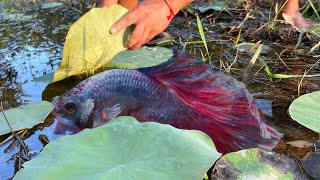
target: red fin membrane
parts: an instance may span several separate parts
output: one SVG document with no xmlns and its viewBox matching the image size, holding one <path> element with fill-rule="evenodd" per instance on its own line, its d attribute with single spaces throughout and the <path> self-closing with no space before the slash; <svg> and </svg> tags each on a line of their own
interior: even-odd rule
<svg viewBox="0 0 320 180">
<path fill-rule="evenodd" d="M 143 72 L 151 77 L 155 79 L 168 88 L 174 93 L 186 104 L 190 107 L 190 111 L 186 112 L 189 118 L 181 122 L 172 122 L 175 127 L 186 129 L 195 129 L 203 131 L 211 137 L 215 144 L 218 151 L 222 153 L 226 153 L 236 151 L 243 149 L 258 147 L 265 149 L 272 149 L 278 142 L 283 135 L 263 122 L 260 117 L 259 112 L 253 103 L 253 100 L 250 94 L 246 89 L 244 84 L 238 81 L 233 77 L 221 74 L 217 74 L 210 70 L 209 66 L 199 61 L 192 61 L 184 52 L 180 52 L 175 55 L 167 62 L 155 67 L 139 69 L 139 71 Z"/>
</svg>

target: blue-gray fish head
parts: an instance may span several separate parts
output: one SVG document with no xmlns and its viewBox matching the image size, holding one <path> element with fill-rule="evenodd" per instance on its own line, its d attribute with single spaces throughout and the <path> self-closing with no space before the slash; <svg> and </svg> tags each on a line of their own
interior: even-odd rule
<svg viewBox="0 0 320 180">
<path fill-rule="evenodd" d="M 94 107 L 94 101 L 86 96 L 85 95 L 79 96 L 79 94 L 75 95 L 73 95 L 70 91 L 65 94 L 59 97 L 54 98 L 52 102 L 54 106 L 54 110 L 53 113 L 59 121 L 62 124 L 58 124 L 56 129 L 55 132 L 59 133 L 63 133 L 67 130 L 73 131 L 75 134 L 75 131 L 78 132 L 84 128 L 91 127 L 93 122 L 89 120 L 90 114 L 93 113 L 92 111 Z"/>
</svg>

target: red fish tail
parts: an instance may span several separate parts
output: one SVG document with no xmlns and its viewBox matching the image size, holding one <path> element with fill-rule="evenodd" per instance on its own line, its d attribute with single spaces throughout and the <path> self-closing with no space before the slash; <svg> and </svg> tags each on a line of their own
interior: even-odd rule
<svg viewBox="0 0 320 180">
<path fill-rule="evenodd" d="M 233 77 L 221 74 L 217 74 L 210 70 L 209 66 L 199 61 L 192 61 L 185 53 L 181 52 L 175 55 L 167 62 L 155 67 L 139 69 L 158 81 L 163 85 L 169 88 L 172 93 L 176 94 L 179 99 L 189 107 L 188 114 L 189 118 L 182 121 L 172 122 L 173 126 L 186 129 L 195 129 L 200 130 L 208 134 L 214 141 L 219 152 L 226 153 L 248 148 L 259 147 L 266 149 L 272 149 L 278 142 L 282 135 L 271 127 L 265 124 L 261 119 L 258 110 L 253 103 L 252 97 L 246 89 L 243 83 L 239 82 Z"/>
</svg>

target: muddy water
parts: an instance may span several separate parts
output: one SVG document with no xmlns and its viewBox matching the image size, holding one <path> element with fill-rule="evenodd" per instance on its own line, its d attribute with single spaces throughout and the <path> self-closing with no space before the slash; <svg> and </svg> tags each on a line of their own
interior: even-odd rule
<svg viewBox="0 0 320 180">
<path fill-rule="evenodd" d="M 44 83 L 34 81 L 33 78 L 52 72 L 58 68 L 62 54 L 64 40 L 67 30 L 66 28 L 83 14 L 75 8 L 63 6 L 51 9 L 35 9 L 25 12 L 35 17 L 30 21 L 19 22 L 9 21 L 0 21 L 0 100 L 4 102 L 4 108 L 11 108 L 31 102 L 37 102 L 44 99 L 50 101 L 53 96 L 59 95 L 71 88 L 78 82 L 78 78 L 71 78 L 48 86 Z M 319 135 L 290 120 L 287 111 L 290 102 L 298 97 L 298 84 L 300 79 L 273 80 L 269 78 L 263 70 L 259 70 L 261 66 L 256 64 L 251 71 L 243 73 L 251 57 L 245 52 L 239 52 L 233 48 L 234 39 L 237 35 L 237 31 L 232 30 L 231 25 L 242 22 L 231 18 L 214 19 L 216 23 L 210 23 L 213 21 L 210 17 L 203 21 L 207 39 L 216 41 L 208 44 L 212 55 L 211 59 L 215 70 L 229 72 L 225 69 L 231 64 L 230 73 L 246 84 L 255 99 L 255 103 L 260 109 L 266 121 L 277 128 L 281 132 L 286 135 L 277 148 L 280 151 L 301 158 L 313 148 L 299 148 L 287 146 L 286 142 L 296 140 L 305 140 L 311 142 L 319 140 Z M 242 36 L 241 41 L 245 42 L 261 40 L 273 49 L 262 55 L 268 58 L 270 67 L 275 71 L 301 74 L 313 64 L 318 59 L 310 56 L 305 56 L 302 48 L 301 52 L 294 52 L 289 48 L 295 45 L 297 35 L 290 36 L 289 40 L 284 40 L 277 33 L 265 35 L 261 32 L 254 37 L 248 33 Z M 184 17 L 181 13 L 172 23 L 167 31 L 175 37 L 180 36 L 184 42 L 200 40 L 195 20 L 193 16 Z M 26 136 L 26 142 L 33 151 L 39 152 L 43 146 L 38 139 L 39 134 L 52 134 L 53 128 L 52 119 L 42 126 L 32 129 Z M 10 178 L 14 172 L 14 161 L 7 161 L 19 148 L 14 149 L 8 153 L 2 153 L 10 142 L 0 146 L 0 179 Z M 304 81 L 300 94 L 320 90 L 320 78 L 311 78 Z M 201 57 L 201 50 L 205 55 L 205 50 L 201 44 L 192 44 L 187 47 L 194 56 Z M 276 60 L 275 52 L 282 53 L 283 59 L 289 67 L 284 66 L 283 62 Z M 304 39 L 304 47 L 309 48 L 312 43 Z M 320 73 L 319 65 L 309 73 Z M 50 142 L 59 136 L 48 136 Z M 246 29 L 250 30 L 247 24 Z M 285 46 L 287 50 L 283 52 Z"/>
</svg>

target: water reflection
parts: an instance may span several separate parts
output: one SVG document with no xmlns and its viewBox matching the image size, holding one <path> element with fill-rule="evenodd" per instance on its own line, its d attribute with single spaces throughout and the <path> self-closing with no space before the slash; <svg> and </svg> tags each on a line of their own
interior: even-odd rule
<svg viewBox="0 0 320 180">
<path fill-rule="evenodd" d="M 0 35 L 1 39 L 0 44 L 0 101 L 2 101 L 5 109 L 16 107 L 31 102 L 38 102 L 42 100 L 42 93 L 47 85 L 40 82 L 34 82 L 32 78 L 38 77 L 56 70 L 60 62 L 62 54 L 64 40 L 67 30 L 66 28 L 80 17 L 82 13 L 71 7 L 63 6 L 60 8 L 41 10 L 35 7 L 26 13 L 35 17 L 30 21 L 21 22 L 7 21 L 0 21 Z M 30 151 L 38 152 L 42 149 L 42 145 L 38 139 L 39 134 L 47 134 L 50 142 L 60 136 L 55 136 L 53 132 L 55 124 L 49 127 L 43 128 L 34 128 L 37 130 L 28 130 L 28 135 L 25 140 L 26 144 L 30 147 Z M 12 155 L 18 152 L 19 148 L 16 148 L 4 154 L 4 150 L 12 141 L 12 140 L 0 146 L 0 179 L 7 179 L 13 176 L 14 170 L 14 160 L 8 161 Z"/>
<path fill-rule="evenodd" d="M 29 152 L 34 152 L 35 154 L 31 158 L 35 158 L 42 149 L 43 147 L 42 143 L 38 140 L 40 135 L 45 134 L 48 138 L 49 142 L 53 141 L 63 135 L 55 135 L 54 132 L 54 127 L 56 126 L 57 122 L 58 121 L 54 121 L 54 122 L 51 126 L 47 127 L 41 127 L 37 130 L 34 132 L 28 130 L 27 135 L 25 142 L 28 146 L 29 150 Z M 15 161 L 14 159 L 10 160 L 11 157 L 18 152 L 19 152 L 19 146 L 11 150 L 6 153 L 4 153 L 4 151 L 13 141 L 14 140 L 10 140 L 0 146 L 0 179 L 7 179 L 11 178 L 14 174 L 15 165 Z"/>
<path fill-rule="evenodd" d="M 70 7 L 62 7 L 64 8 L 59 8 L 44 10 L 33 11 L 27 12 L 35 17 L 31 21 L 21 22 L 16 22 L 4 21 L 0 22 L 0 35 L 1 39 L 0 46 L 0 100 L 4 102 L 4 107 L 7 108 L 15 107 L 30 102 L 37 102 L 42 100 L 41 95 L 46 86 L 46 84 L 39 82 L 37 83 L 33 81 L 33 78 L 52 72 L 57 69 L 62 55 L 63 45 L 66 30 L 60 30 L 61 26 L 66 27 L 72 23 L 80 17 L 81 13 Z"/>
</svg>

